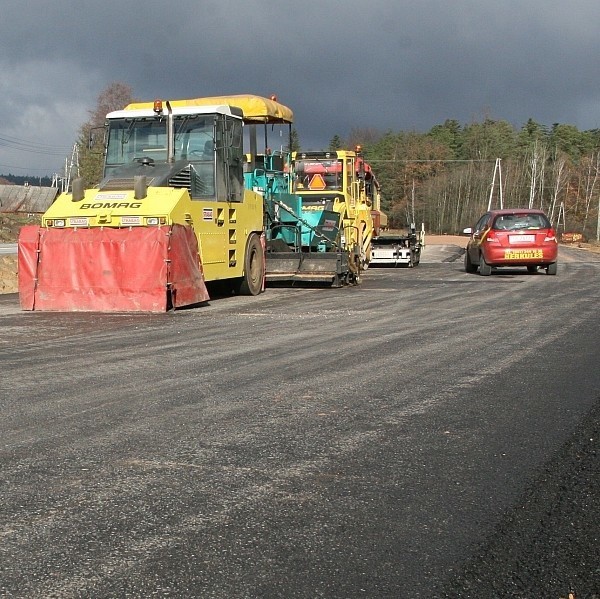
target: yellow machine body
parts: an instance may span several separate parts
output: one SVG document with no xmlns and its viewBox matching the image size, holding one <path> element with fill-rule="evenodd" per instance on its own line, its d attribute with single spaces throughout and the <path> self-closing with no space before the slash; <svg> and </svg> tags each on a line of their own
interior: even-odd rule
<svg viewBox="0 0 600 599">
<path fill-rule="evenodd" d="M 24 267 L 22 308 L 27 309 L 72 310 L 119 310 L 142 309 L 160 310 L 208 299 L 203 282 L 222 282 L 221 289 L 254 296 L 264 289 L 263 195 L 244 187 L 244 125 L 252 124 L 289 123 L 293 118 L 292 111 L 274 100 L 248 95 L 181 100 L 135 103 L 107 115 L 104 175 L 97 188 L 85 189 L 81 180 L 74 180 L 72 192 L 60 195 L 44 215 L 37 236 L 30 230 L 23 243 Z M 175 241 L 162 249 L 166 266 L 160 266 L 161 275 L 152 284 L 153 301 L 142 304 L 151 308 L 136 308 L 135 288 L 130 288 L 121 274 L 149 268 L 157 269 L 160 261 L 154 257 L 147 263 L 139 248 L 147 252 L 161 237 L 163 231 Z M 55 270 L 50 273 L 47 256 L 60 256 L 61 230 L 69 247 L 69 264 L 61 265 L 61 273 L 66 269 L 85 271 L 85 289 L 80 279 L 63 277 Z M 140 229 L 161 229 L 155 237 L 140 234 Z M 107 295 L 123 297 L 113 304 L 106 300 Z M 181 289 L 177 303 L 172 296 L 174 289 Z M 111 294 L 102 292 L 103 285 L 112 288 Z M 53 301 L 52 294 L 62 296 L 60 301 Z M 61 289 L 51 281 L 61 279 Z M 163 292 L 166 300 L 158 300 Z"/>
<path fill-rule="evenodd" d="M 293 165 L 292 192 L 302 197 L 302 212 L 307 213 L 322 210 L 332 210 L 340 215 L 341 246 L 348 251 L 355 269 L 359 271 L 367 267 L 371 256 L 371 242 L 374 232 L 372 209 L 379 204 L 379 185 L 369 165 L 364 161 L 360 151 L 338 150 L 322 152 L 296 152 L 293 156 Z"/>
</svg>

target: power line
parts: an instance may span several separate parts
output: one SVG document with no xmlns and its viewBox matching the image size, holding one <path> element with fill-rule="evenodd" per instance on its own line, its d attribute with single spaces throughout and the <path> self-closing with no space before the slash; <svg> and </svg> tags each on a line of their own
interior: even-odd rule
<svg viewBox="0 0 600 599">
<path fill-rule="evenodd" d="M 56 145 L 44 144 L 38 142 L 20 139 L 5 135 L 0 135 L 0 147 L 8 148 L 14 150 L 47 155 L 63 155 L 71 149 L 66 146 L 60 146 Z"/>
<path fill-rule="evenodd" d="M 53 144 L 42 144 L 36 141 L 26 140 L 7 135 L 8 134 L 0 135 L 0 139 L 10 142 L 21 144 L 26 144 L 32 146 L 39 146 L 47 148 L 64 148 L 67 146 L 61 146 Z"/>
<path fill-rule="evenodd" d="M 37 172 L 46 174 L 47 176 L 51 176 L 48 174 L 56 170 L 55 168 L 35 168 L 23 167 L 0 164 L 0 168 L 5 169 L 10 169 L 10 171 L 18 170 L 19 171 L 26 171 L 27 174 L 31 172 Z M 3 174 L 8 174 L 7 172 Z"/>
<path fill-rule="evenodd" d="M 40 143 L 36 141 L 27 140 L 10 136 L 3 133 L 0 137 L 0 152 L 6 154 L 18 151 L 33 154 L 49 156 L 63 156 L 70 151 L 71 147 Z M 39 173 L 47 175 L 57 169 L 56 167 L 48 168 L 35 168 L 4 164 L 0 164 L 0 168 L 12 172 Z"/>
<path fill-rule="evenodd" d="M 431 163 L 429 162 L 438 163 L 452 163 L 457 162 L 461 163 L 484 162 L 495 162 L 497 159 L 371 159 L 366 156 L 365 160 L 370 163 L 380 162 L 389 163 Z"/>
</svg>

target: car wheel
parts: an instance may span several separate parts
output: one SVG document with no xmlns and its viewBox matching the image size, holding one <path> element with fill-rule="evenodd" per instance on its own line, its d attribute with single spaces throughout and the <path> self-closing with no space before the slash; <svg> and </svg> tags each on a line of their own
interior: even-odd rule
<svg viewBox="0 0 600 599">
<path fill-rule="evenodd" d="M 548 275 L 556 275 L 557 273 L 557 262 L 555 262 L 548 265 L 546 270 Z"/>
<path fill-rule="evenodd" d="M 485 260 L 483 254 L 481 254 L 480 258 L 479 269 L 480 275 L 484 276 L 488 276 L 491 275 L 491 266 L 485 262 Z"/>
<path fill-rule="evenodd" d="M 528 265 L 527 267 L 527 271 L 530 273 L 536 273 L 538 269 L 538 266 L 534 265 Z"/>
<path fill-rule="evenodd" d="M 477 265 L 472 263 L 469 254 L 468 250 L 465 250 L 464 260 L 464 264 L 465 272 L 471 274 L 476 272 L 478 267 Z"/>
</svg>

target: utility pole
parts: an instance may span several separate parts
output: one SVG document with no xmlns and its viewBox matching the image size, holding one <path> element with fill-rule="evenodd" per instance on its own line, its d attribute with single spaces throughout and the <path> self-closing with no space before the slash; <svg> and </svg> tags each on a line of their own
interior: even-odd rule
<svg viewBox="0 0 600 599">
<path fill-rule="evenodd" d="M 502 182 L 501 163 L 501 159 L 497 157 L 495 164 L 492 182 L 490 190 L 490 194 L 488 204 L 488 211 L 491 210 L 493 197 L 496 178 L 496 174 L 498 173 L 499 183 L 499 197 L 500 209 L 503 209 L 503 193 Z"/>
<path fill-rule="evenodd" d="M 563 233 L 564 233 L 566 229 L 565 214 L 564 202 L 561 202 L 559 208 L 559 212 L 558 212 L 556 228 L 557 232 L 561 224 L 561 217 L 562 215 L 562 219 Z"/>
<path fill-rule="evenodd" d="M 598 207 L 597 226 L 596 237 L 596 241 L 600 241 L 600 197 L 599 200 Z"/>
<path fill-rule="evenodd" d="M 415 219 L 415 181 L 413 178 L 412 183 L 411 202 L 411 206 L 410 225 L 414 227 Z"/>
<path fill-rule="evenodd" d="M 65 160 L 64 172 L 61 176 L 57 173 L 54 174 L 52 180 L 52 187 L 60 187 L 61 192 L 64 193 L 70 189 L 71 185 L 72 177 L 79 177 L 79 149 L 77 144 L 74 143 L 70 159 L 67 157 Z"/>
<path fill-rule="evenodd" d="M 534 146 L 532 155 L 530 163 L 531 168 L 530 185 L 529 204 L 528 206 L 530 209 L 534 207 L 536 188 L 537 188 L 538 170 L 538 163 L 539 159 L 538 150 L 538 142 L 536 139 Z"/>
</svg>

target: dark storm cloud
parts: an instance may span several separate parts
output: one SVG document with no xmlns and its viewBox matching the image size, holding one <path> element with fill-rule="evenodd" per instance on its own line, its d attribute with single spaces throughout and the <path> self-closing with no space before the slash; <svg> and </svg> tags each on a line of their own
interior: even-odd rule
<svg viewBox="0 0 600 599">
<path fill-rule="evenodd" d="M 543 124 L 572 123 L 583 129 L 596 128 L 600 115 L 599 38 L 594 28 L 600 20 L 600 3 L 593 1 L 526 0 L 483 3 L 478 0 L 437 0 L 405 1 L 306 0 L 302 2 L 182 0 L 176 3 L 105 0 L 101 2 L 55 0 L 49 3 L 38 0 L 24 4 L 13 0 L 4 10 L 0 24 L 1 64 L 4 74 L 0 89 L 0 110 L 5 116 L 0 134 L 31 140 L 39 136 L 41 143 L 68 147 L 75 141 L 77 129 L 94 106 L 98 93 L 115 80 L 130 84 L 139 99 L 187 97 L 241 93 L 274 94 L 295 110 L 297 127 L 303 148 L 325 146 L 334 134 L 345 136 L 354 128 L 385 130 L 425 130 L 451 117 L 464 123 L 487 116 L 507 120 L 519 127 L 530 117 Z M 20 156 L 0 148 L 0 166 L 27 159 L 32 168 L 58 169 L 63 162 L 44 156 Z"/>
</svg>

